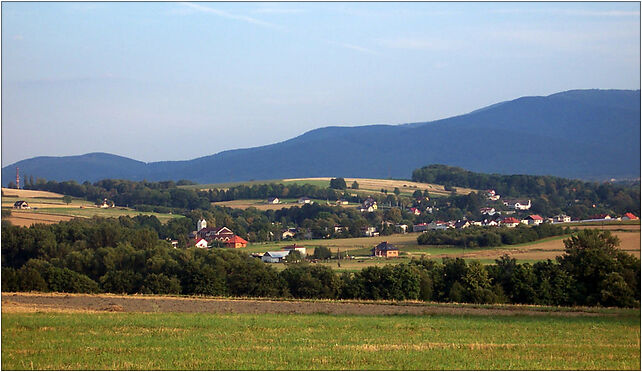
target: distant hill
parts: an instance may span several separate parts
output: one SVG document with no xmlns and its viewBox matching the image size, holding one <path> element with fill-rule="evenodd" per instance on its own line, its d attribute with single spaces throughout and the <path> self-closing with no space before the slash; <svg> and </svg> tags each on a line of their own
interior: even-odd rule
<svg viewBox="0 0 642 372">
<path fill-rule="evenodd" d="M 16 166 L 20 167 L 21 174 L 61 181 L 73 179 L 79 182 L 111 178 L 138 180 L 172 180 L 187 179 L 200 183 L 210 183 L 262 179 L 331 176 L 340 177 L 409 178 L 413 169 L 432 163 L 446 164 L 484 173 L 548 175 L 593 180 L 640 178 L 640 90 L 574 90 L 543 97 L 525 97 L 492 105 L 467 114 L 437 121 L 399 125 L 374 125 L 354 127 L 328 127 L 317 129 L 283 142 L 254 148 L 232 150 L 187 161 L 172 161 L 145 163 L 114 155 L 99 153 L 65 157 L 38 157 L 17 162 L 2 169 L 2 185 L 14 180 Z"/>
</svg>

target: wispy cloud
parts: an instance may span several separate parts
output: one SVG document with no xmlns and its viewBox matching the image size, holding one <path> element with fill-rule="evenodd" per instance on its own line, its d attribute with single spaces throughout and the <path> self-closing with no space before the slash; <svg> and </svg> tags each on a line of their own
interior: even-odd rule
<svg viewBox="0 0 642 372">
<path fill-rule="evenodd" d="M 346 43 L 341 42 L 327 41 L 329 44 L 349 49 L 365 53 L 372 54 L 377 54 L 376 52 L 368 48 L 352 44 Z"/>
<path fill-rule="evenodd" d="M 199 4 L 186 2 L 180 4 L 194 10 L 202 13 L 206 13 L 211 14 L 225 18 L 241 21 L 248 23 L 271 28 L 281 29 L 282 27 L 278 25 L 260 20 L 252 17 L 241 15 L 232 14 L 228 12 L 221 10 L 204 6 Z"/>
</svg>

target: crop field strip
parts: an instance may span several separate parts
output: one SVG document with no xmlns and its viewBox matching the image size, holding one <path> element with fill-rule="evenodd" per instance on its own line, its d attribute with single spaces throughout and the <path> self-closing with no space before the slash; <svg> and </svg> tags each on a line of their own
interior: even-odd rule
<svg viewBox="0 0 642 372">
<path fill-rule="evenodd" d="M 63 370 L 98 369 L 196 369 L 200 370 L 221 369 L 282 369 L 291 370 L 388 369 L 392 370 L 483 369 L 521 370 L 526 369 L 581 369 L 588 370 L 621 369 L 639 370 L 640 366 L 640 310 L 600 309 L 586 316 L 581 312 L 568 316 L 543 311 L 537 315 L 500 315 L 491 309 L 474 315 L 465 311 L 469 306 L 462 306 L 459 313 L 450 305 L 453 313 L 426 315 L 342 315 L 291 313 L 287 314 L 189 313 L 127 313 L 3 312 L 2 369 L 40 369 Z"/>
</svg>

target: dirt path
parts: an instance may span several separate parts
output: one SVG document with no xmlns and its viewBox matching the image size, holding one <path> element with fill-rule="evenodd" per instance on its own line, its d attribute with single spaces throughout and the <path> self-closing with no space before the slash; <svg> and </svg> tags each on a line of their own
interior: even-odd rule
<svg viewBox="0 0 642 372">
<path fill-rule="evenodd" d="M 547 315 L 570 316 L 591 316 L 604 315 L 588 311 L 548 311 L 530 306 L 511 305 L 488 307 L 478 307 L 471 305 L 447 304 L 427 304 L 416 302 L 402 302 L 398 303 L 386 302 L 368 302 L 346 301 L 337 302 L 323 301 L 285 301 L 245 299 L 192 298 L 182 297 L 143 296 L 68 294 L 2 293 L 2 313 L 19 312 L 139 312 L 218 313 L 237 313 L 258 314 L 271 313 L 294 314 L 315 314 L 319 313 L 341 315 L 390 315 L 401 314 L 424 315 L 441 314 L 474 315 Z"/>
</svg>

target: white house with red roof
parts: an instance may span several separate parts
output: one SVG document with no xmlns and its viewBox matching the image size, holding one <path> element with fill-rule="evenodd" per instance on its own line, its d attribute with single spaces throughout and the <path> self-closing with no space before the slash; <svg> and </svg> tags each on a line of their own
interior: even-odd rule
<svg viewBox="0 0 642 372">
<path fill-rule="evenodd" d="M 624 220 L 638 220 L 639 218 L 633 214 L 629 212 L 625 214 L 624 215 L 621 219 Z"/>
<path fill-rule="evenodd" d="M 500 225 L 503 226 L 511 228 L 513 228 L 517 226 L 522 222 L 516 218 L 512 217 L 508 217 L 501 220 Z"/>
<path fill-rule="evenodd" d="M 420 215 L 421 213 L 421 212 L 418 208 L 412 207 L 410 208 L 410 212 L 414 214 L 415 215 Z"/>
<path fill-rule="evenodd" d="M 207 248 L 208 246 L 208 242 L 207 240 L 203 238 L 200 238 L 196 240 L 195 247 L 202 248 Z"/>
<path fill-rule="evenodd" d="M 521 222 L 528 225 L 538 225 L 544 222 L 544 220 L 541 216 L 537 215 L 530 215 L 521 221 Z"/>
</svg>

